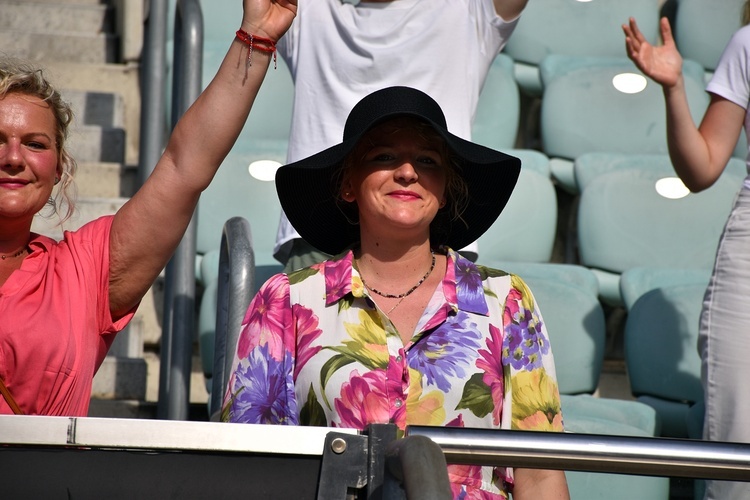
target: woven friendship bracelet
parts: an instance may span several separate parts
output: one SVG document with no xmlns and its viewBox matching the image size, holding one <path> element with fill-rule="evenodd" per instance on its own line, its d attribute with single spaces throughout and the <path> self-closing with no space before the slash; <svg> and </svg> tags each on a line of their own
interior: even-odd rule
<svg viewBox="0 0 750 500">
<path fill-rule="evenodd" d="M 277 67 L 276 52 L 276 44 L 273 40 L 248 33 L 241 29 L 236 32 L 236 38 L 249 47 L 248 50 L 247 62 L 248 66 L 252 66 L 252 55 L 254 50 L 259 50 L 259 51 L 273 54 L 274 68 L 275 70 Z"/>
</svg>

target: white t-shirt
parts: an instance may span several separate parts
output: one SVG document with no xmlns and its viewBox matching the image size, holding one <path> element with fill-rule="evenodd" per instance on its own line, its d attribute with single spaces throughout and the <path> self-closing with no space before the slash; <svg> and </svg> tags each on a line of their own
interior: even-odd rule
<svg viewBox="0 0 750 500">
<path fill-rule="evenodd" d="M 750 24 L 737 31 L 732 37 L 724 51 L 712 78 L 707 87 L 708 91 L 724 98 L 746 109 L 744 127 L 747 138 L 750 126 Z M 749 147 L 746 163 L 750 176 L 750 148 Z M 750 177 L 744 180 L 744 187 L 750 190 Z M 750 136 L 748 141 L 750 145 Z"/>
<path fill-rule="evenodd" d="M 496 14 L 492 0 L 397 0 L 390 2 L 361 2 L 357 6 L 337 0 L 306 0 L 299 3 L 297 17 L 278 45 L 279 54 L 285 59 L 296 84 L 287 161 L 292 162 L 314 154 L 341 141 L 345 122 L 350 111 L 359 100 L 374 91 L 388 86 L 401 85 L 417 88 L 432 96 L 442 106 L 450 132 L 470 140 L 471 128 L 481 88 L 494 58 L 502 48 L 515 27 L 516 21 L 506 22 Z M 299 236 L 282 213 L 274 254 L 281 260 L 290 245 L 283 245 Z"/>
</svg>

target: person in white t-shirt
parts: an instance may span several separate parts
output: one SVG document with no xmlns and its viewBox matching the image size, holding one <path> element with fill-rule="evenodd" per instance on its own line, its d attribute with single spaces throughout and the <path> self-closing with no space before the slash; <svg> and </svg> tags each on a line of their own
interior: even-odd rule
<svg viewBox="0 0 750 500">
<path fill-rule="evenodd" d="M 644 73 L 663 87 L 667 111 L 667 136 L 670 156 L 676 172 L 691 191 L 698 192 L 711 186 L 725 169 L 738 141 L 743 125 L 747 135 L 750 124 L 750 0 L 744 4 L 743 26 L 731 38 L 707 87 L 711 100 L 699 127 L 693 123 L 686 97 L 682 72 L 682 58 L 677 49 L 667 19 L 661 21 L 663 46 L 653 46 L 646 41 L 633 19 L 624 28 L 628 55 Z M 750 372 L 750 252 L 750 177 L 746 177 L 725 226 L 718 248 L 712 276 L 704 298 L 700 324 L 699 349 L 702 360 L 702 379 L 705 401 L 703 439 L 714 441 L 750 443 L 750 427 L 746 424 L 750 409 L 750 394 L 745 385 Z M 750 482 L 707 481 L 706 499 L 731 499 L 750 498 Z"/>
<path fill-rule="evenodd" d="M 444 110 L 449 126 L 459 137 L 471 139 L 471 127 L 481 89 L 494 58 L 503 48 L 528 0 L 377 0 L 355 3 L 339 0 L 306 0 L 300 3 L 297 16 L 290 29 L 278 44 L 279 54 L 285 59 L 296 85 L 287 162 L 293 162 L 340 142 L 346 117 L 360 99 L 374 91 L 388 86 L 405 85 L 421 90 L 435 99 Z M 329 257 L 303 241 L 282 212 L 274 254 L 277 260 L 286 265 L 287 272 L 322 261 Z M 476 242 L 461 250 L 468 256 L 477 254 Z"/>
</svg>

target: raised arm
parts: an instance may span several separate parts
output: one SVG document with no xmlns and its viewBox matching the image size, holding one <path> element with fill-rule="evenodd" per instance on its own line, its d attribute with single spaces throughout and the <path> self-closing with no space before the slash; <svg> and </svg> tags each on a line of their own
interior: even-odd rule
<svg viewBox="0 0 750 500">
<path fill-rule="evenodd" d="M 494 2 L 495 9 L 498 15 L 506 21 L 511 21 L 517 18 L 523 10 L 528 2 L 528 0 L 493 0 Z"/>
<path fill-rule="evenodd" d="M 215 77 L 178 122 L 154 171 L 141 188 L 115 215 L 110 235 L 110 307 L 115 319 L 130 310 L 144 295 L 177 247 L 189 223 L 201 193 L 209 184 L 240 133 L 268 68 L 271 55 L 261 50 L 252 50 L 252 64 L 248 65 L 248 46 L 236 38 L 234 32 L 227 29 L 227 41 L 231 46 Z M 296 15 L 297 0 L 243 0 L 244 13 L 241 28 L 247 33 L 277 41 L 284 33 Z"/>
<path fill-rule="evenodd" d="M 699 128 L 693 121 L 688 104 L 682 67 L 682 58 L 676 47 L 668 20 L 662 17 L 660 24 L 663 46 L 653 46 L 645 38 L 638 28 L 636 21 L 631 18 L 628 25 L 622 25 L 626 38 L 627 56 L 636 64 L 641 71 L 662 86 L 665 98 L 667 117 L 667 138 L 670 157 L 677 174 L 691 191 L 698 192 L 711 186 L 722 173 L 734 149 L 744 120 L 745 109 L 721 97 L 713 95 Z"/>
</svg>

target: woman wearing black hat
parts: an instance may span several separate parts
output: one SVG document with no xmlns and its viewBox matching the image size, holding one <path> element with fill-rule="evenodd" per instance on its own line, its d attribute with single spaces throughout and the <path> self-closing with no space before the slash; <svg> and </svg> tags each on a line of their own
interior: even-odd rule
<svg viewBox="0 0 750 500">
<path fill-rule="evenodd" d="M 531 292 L 519 277 L 473 264 L 452 250 L 475 240 L 495 221 L 509 198 L 520 171 L 520 160 L 456 137 L 446 129 L 444 115 L 435 101 L 419 90 L 395 86 L 371 94 L 355 106 L 346 122 L 343 142 L 308 158 L 280 168 L 275 179 L 280 200 L 289 220 L 308 243 L 337 257 L 312 267 L 270 278 L 255 297 L 244 320 L 225 400 L 224 417 L 228 421 L 364 428 L 371 423 L 394 423 L 403 430 L 408 425 L 425 425 L 563 431 L 554 364 L 545 328 Z M 511 490 L 516 498 L 568 498 L 565 476 L 559 471 L 448 466 L 454 497 L 506 498 Z"/>
</svg>

